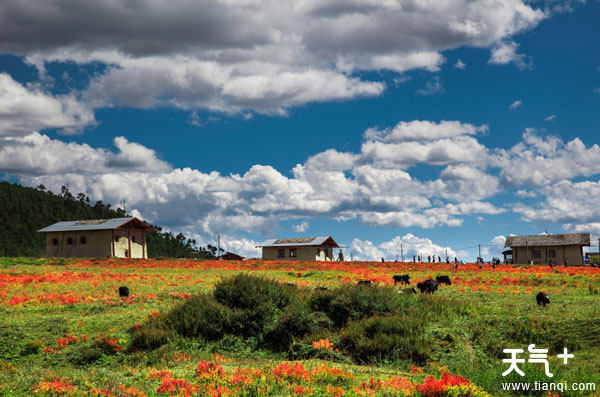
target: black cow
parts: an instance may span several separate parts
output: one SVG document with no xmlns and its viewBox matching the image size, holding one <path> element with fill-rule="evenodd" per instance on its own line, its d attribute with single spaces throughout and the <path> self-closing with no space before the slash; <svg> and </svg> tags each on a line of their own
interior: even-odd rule
<svg viewBox="0 0 600 397">
<path fill-rule="evenodd" d="M 404 284 L 406 285 L 410 284 L 410 277 L 407 273 L 406 275 L 395 275 L 392 277 L 394 281 L 394 285 L 396 285 L 398 283 Z"/>
<path fill-rule="evenodd" d="M 328 290 L 328 287 L 322 286 L 319 286 L 315 287 L 315 290 L 319 291 L 323 291 Z"/>
<path fill-rule="evenodd" d="M 424 281 L 417 283 L 417 287 L 420 291 L 422 293 L 428 293 L 432 294 L 437 290 L 439 285 L 438 282 L 432 279 L 428 279 Z"/>
<path fill-rule="evenodd" d="M 536 301 L 538 305 L 538 306 L 542 306 L 544 307 L 548 304 L 550 304 L 550 300 L 548 296 L 545 292 L 539 292 L 536 296 Z"/>
<path fill-rule="evenodd" d="M 451 285 L 451 281 L 449 277 L 450 276 L 444 275 L 440 275 L 442 276 L 436 276 L 436 281 L 440 284 L 442 284 Z"/>
<path fill-rule="evenodd" d="M 129 290 L 127 286 L 120 286 L 118 290 L 119 292 L 119 296 L 122 297 L 120 298 L 129 297 Z"/>
<path fill-rule="evenodd" d="M 357 282 L 357 285 L 359 286 L 363 285 L 361 286 L 368 286 L 372 285 L 372 281 L 370 280 L 361 280 Z"/>
</svg>

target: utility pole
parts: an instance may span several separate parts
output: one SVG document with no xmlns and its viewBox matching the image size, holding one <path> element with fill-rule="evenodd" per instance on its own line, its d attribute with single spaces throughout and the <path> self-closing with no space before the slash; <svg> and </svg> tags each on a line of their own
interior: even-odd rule
<svg viewBox="0 0 600 397">
<path fill-rule="evenodd" d="M 478 244 L 479 252 L 479 258 L 482 259 L 481 256 L 481 244 Z"/>
<path fill-rule="evenodd" d="M 402 263 L 404 263 L 404 255 L 403 250 L 403 246 L 401 243 L 401 253 Z"/>
<path fill-rule="evenodd" d="M 448 260 L 448 253 L 446 248 L 445 251 L 446 260 Z"/>
<path fill-rule="evenodd" d="M 351 251 L 351 261 L 353 261 L 353 251 Z"/>
</svg>

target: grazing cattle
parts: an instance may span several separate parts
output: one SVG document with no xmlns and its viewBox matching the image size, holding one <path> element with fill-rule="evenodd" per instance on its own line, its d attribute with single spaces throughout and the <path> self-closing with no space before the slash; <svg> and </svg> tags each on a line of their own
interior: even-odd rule
<svg viewBox="0 0 600 397">
<path fill-rule="evenodd" d="M 444 275 L 440 275 L 442 276 L 436 276 L 436 281 L 440 284 L 442 284 L 451 285 L 451 281 L 449 277 L 450 276 Z"/>
<path fill-rule="evenodd" d="M 294 283 L 287 282 L 287 283 L 284 284 L 288 287 L 295 288 L 296 288 L 297 285 Z"/>
<path fill-rule="evenodd" d="M 400 283 L 406 285 L 410 284 L 410 277 L 407 273 L 406 275 L 395 275 L 392 277 L 394 281 L 394 285 L 396 285 L 398 283 Z"/>
<path fill-rule="evenodd" d="M 363 285 L 361 286 L 368 286 L 372 285 L 372 281 L 370 280 L 361 280 L 357 282 L 357 285 L 359 286 Z"/>
<path fill-rule="evenodd" d="M 428 293 L 432 294 L 438 289 L 439 283 L 432 279 L 427 279 L 427 280 L 417 283 L 417 287 L 420 291 L 422 293 Z"/>
<path fill-rule="evenodd" d="M 128 297 L 129 297 L 129 291 L 128 287 L 124 286 L 120 286 L 118 290 L 119 291 L 119 295 L 121 298 Z"/>
<path fill-rule="evenodd" d="M 538 305 L 538 306 L 542 306 L 544 307 L 551 302 L 549 298 L 545 292 L 539 292 L 536 296 L 536 301 Z"/>
<path fill-rule="evenodd" d="M 319 291 L 323 291 L 328 290 L 328 287 L 322 286 L 317 286 L 319 287 L 315 287 L 315 290 Z"/>
</svg>

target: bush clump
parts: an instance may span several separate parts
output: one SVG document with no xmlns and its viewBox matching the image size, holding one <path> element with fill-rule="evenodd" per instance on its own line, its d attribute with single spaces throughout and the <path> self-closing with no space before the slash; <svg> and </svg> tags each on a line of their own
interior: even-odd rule
<svg viewBox="0 0 600 397">
<path fill-rule="evenodd" d="M 74 347 L 68 352 L 67 357 L 68 361 L 76 365 L 86 365 L 91 364 L 95 362 L 101 358 L 103 354 L 103 350 L 98 346 L 92 343 L 84 343 L 86 344 L 81 344 Z"/>
<path fill-rule="evenodd" d="M 147 326 L 134 330 L 132 333 L 132 340 L 131 345 L 132 349 L 147 350 L 152 350 L 157 348 L 167 343 L 168 341 L 168 333 L 166 330 L 156 327 L 151 326 Z"/>
<path fill-rule="evenodd" d="M 45 346 L 45 342 L 39 339 L 35 339 L 27 342 L 23 348 L 21 354 L 24 356 L 35 354 L 38 354 Z"/>
<path fill-rule="evenodd" d="M 295 337 L 301 337 L 313 331 L 317 325 L 317 318 L 309 310 L 305 305 L 298 301 L 288 306 L 283 313 L 280 314 L 277 322 L 273 329 L 267 332 L 264 339 L 265 344 L 274 350 L 281 351 L 287 348 L 291 348 Z"/>
<path fill-rule="evenodd" d="M 237 335 L 262 338 L 266 332 L 276 326 L 278 317 L 290 303 L 294 292 L 280 283 L 266 278 L 243 274 L 239 274 L 233 277 L 220 281 L 215 287 L 213 295 L 216 301 L 230 309 L 230 333 Z"/>
<path fill-rule="evenodd" d="M 132 330 L 132 348 L 143 350 L 155 349 L 167 343 L 172 334 L 207 341 L 216 341 L 220 344 L 242 344 L 250 349 L 265 348 L 279 352 L 288 351 L 293 357 L 313 355 L 305 349 L 298 350 L 295 345 L 309 345 L 315 340 L 331 337 L 340 332 L 343 336 L 341 346 L 347 348 L 355 361 L 369 362 L 380 360 L 405 359 L 421 362 L 427 357 L 425 344 L 419 336 L 423 334 L 424 318 L 411 319 L 406 314 L 408 305 L 415 303 L 404 297 L 399 297 L 392 287 L 366 286 L 345 286 L 331 290 L 311 290 L 300 288 L 292 288 L 272 280 L 247 274 L 239 274 L 218 282 L 212 294 L 197 295 L 177 305 L 163 315 L 148 319 L 142 326 Z"/>
<path fill-rule="evenodd" d="M 377 316 L 352 323 L 341 332 L 340 343 L 342 348 L 348 352 L 356 362 L 371 363 L 401 360 L 408 360 L 414 363 L 421 364 L 425 363 L 429 357 L 430 343 L 424 335 L 424 321 L 419 318 L 404 316 Z"/>
<path fill-rule="evenodd" d="M 206 340 L 218 340 L 231 328 L 232 314 L 229 308 L 217 302 L 208 295 L 196 295 L 176 306 L 163 316 L 154 319 L 155 324 L 150 324 L 154 327 L 163 328 L 174 331 L 183 337 L 202 338 Z"/>
<path fill-rule="evenodd" d="M 238 274 L 236 276 L 222 280 L 216 284 L 213 295 L 218 302 L 230 308 L 246 310 L 267 305 L 275 309 L 283 310 L 290 302 L 290 290 L 280 283 L 273 280 L 247 274 Z"/>
<path fill-rule="evenodd" d="M 346 286 L 336 289 L 325 311 L 337 328 L 341 328 L 346 325 L 349 321 L 353 321 L 393 312 L 397 307 L 397 294 L 392 287 L 364 286 Z"/>
</svg>

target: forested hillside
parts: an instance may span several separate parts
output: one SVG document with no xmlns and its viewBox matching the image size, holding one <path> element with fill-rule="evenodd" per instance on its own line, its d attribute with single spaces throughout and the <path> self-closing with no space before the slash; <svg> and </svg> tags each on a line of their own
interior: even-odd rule
<svg viewBox="0 0 600 397">
<path fill-rule="evenodd" d="M 31 188 L 5 182 L 0 182 L 0 256 L 44 256 L 44 235 L 36 231 L 58 221 L 92 219 L 107 219 L 128 216 L 121 208 L 113 209 L 110 204 L 104 204 L 101 200 L 91 204 L 89 197 L 81 192 L 75 196 L 64 186 L 60 194 L 54 194 L 41 185 L 36 188 Z M 176 236 L 167 232 L 163 232 L 161 227 L 153 225 L 154 231 L 147 233 L 148 257 L 184 257 L 207 258 L 214 257 L 213 252 L 203 248 L 195 248 L 195 241 L 188 239 L 180 233 Z"/>
</svg>

